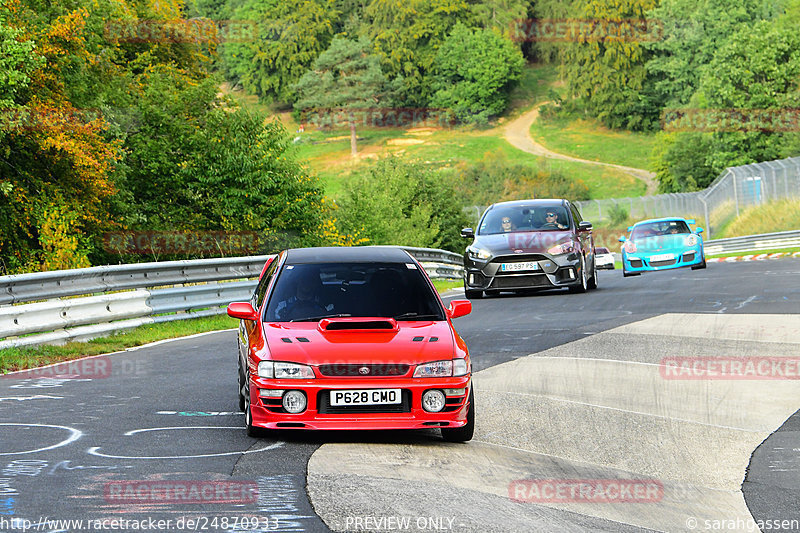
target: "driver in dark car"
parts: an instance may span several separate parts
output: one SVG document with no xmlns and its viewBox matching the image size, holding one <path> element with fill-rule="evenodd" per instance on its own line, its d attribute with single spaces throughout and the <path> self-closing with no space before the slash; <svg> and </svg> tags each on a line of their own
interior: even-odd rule
<svg viewBox="0 0 800 533">
<path fill-rule="evenodd" d="M 558 214 L 555 210 L 551 209 L 546 211 L 545 216 L 545 222 L 542 227 L 544 229 L 567 229 L 567 226 L 562 224 L 558 222 Z"/>
</svg>

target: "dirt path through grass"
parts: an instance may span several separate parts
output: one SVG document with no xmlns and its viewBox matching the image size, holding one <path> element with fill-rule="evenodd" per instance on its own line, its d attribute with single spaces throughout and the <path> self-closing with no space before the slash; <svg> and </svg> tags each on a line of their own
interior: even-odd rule
<svg viewBox="0 0 800 533">
<path fill-rule="evenodd" d="M 539 113 L 539 108 L 548 102 L 540 102 L 531 109 L 507 124 L 504 129 L 503 133 L 506 140 L 515 147 L 526 152 L 542 157 L 615 168 L 643 181 L 646 185 L 648 194 L 655 194 L 657 187 L 655 179 L 655 173 L 642 169 L 615 164 L 588 160 L 554 152 L 548 149 L 534 140 L 529 133 L 532 124 L 537 120 Z"/>
</svg>

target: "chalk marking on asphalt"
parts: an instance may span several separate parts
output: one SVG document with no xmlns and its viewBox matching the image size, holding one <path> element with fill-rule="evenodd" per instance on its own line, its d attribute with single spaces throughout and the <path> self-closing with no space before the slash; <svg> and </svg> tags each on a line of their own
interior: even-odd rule
<svg viewBox="0 0 800 533">
<path fill-rule="evenodd" d="M 175 459 L 185 459 L 200 458 L 217 457 L 258 453 L 275 449 L 283 446 L 283 442 L 277 442 L 265 447 L 254 450 L 248 450 L 229 452 L 223 452 L 208 454 L 180 455 L 176 456 L 121 456 L 106 454 L 100 452 L 100 447 L 92 447 L 87 450 L 88 454 L 100 457 L 116 459 L 135 459 L 152 460 Z M 140 433 L 156 431 L 211 429 L 240 430 L 244 428 L 240 426 L 227 427 L 213 426 L 192 426 L 184 427 L 175 427 L 148 428 L 133 430 L 123 434 L 125 436 L 131 436 Z"/>
<path fill-rule="evenodd" d="M 0 456 L 29 454 L 41 452 L 61 447 L 68 445 L 77 440 L 84 434 L 77 429 L 66 426 L 42 424 L 18 423 L 0 423 L 0 426 L 12 426 L 35 427 L 41 427 L 61 429 L 68 431 L 71 433 L 68 438 L 51 446 L 28 451 L 14 452 L 0 452 Z"/>
<path fill-rule="evenodd" d="M 64 397 L 55 396 L 47 395 L 34 395 L 36 396 L 20 397 L 0 397 L 0 402 L 7 401 L 23 401 L 41 399 L 64 399 Z"/>
<path fill-rule="evenodd" d="M 753 301 L 758 297 L 754 295 L 741 302 L 737 305 L 735 309 L 740 309 L 742 308 Z"/>
</svg>

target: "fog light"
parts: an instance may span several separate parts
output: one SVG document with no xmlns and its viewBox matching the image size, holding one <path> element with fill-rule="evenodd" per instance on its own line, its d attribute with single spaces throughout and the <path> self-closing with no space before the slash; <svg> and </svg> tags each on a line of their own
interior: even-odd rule
<svg viewBox="0 0 800 533">
<path fill-rule="evenodd" d="M 440 390 L 433 389 L 435 390 L 429 390 L 424 393 L 422 399 L 422 404 L 425 411 L 435 413 L 440 411 L 444 408 L 446 400 L 444 393 Z"/>
<path fill-rule="evenodd" d="M 295 414 L 303 412 L 306 409 L 307 401 L 305 394 L 301 391 L 293 390 L 285 393 L 283 397 L 282 405 L 285 410 L 289 413 Z"/>
<path fill-rule="evenodd" d="M 571 269 L 568 270 L 568 271 L 570 279 L 575 279 L 575 274 L 573 270 Z"/>
<path fill-rule="evenodd" d="M 448 396 L 462 396 L 465 394 L 466 390 L 465 388 L 461 388 L 457 389 L 444 389 L 444 393 Z"/>
<path fill-rule="evenodd" d="M 474 285 L 475 283 L 475 276 L 474 274 L 470 274 L 469 277 L 469 283 L 470 285 Z"/>
<path fill-rule="evenodd" d="M 279 398 L 284 394 L 284 390 L 263 389 L 259 389 L 259 396 L 263 398 Z"/>
</svg>

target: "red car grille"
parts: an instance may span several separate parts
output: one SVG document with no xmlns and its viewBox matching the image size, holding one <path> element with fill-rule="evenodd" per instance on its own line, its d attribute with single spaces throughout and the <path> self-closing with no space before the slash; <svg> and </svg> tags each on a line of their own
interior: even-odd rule
<svg viewBox="0 0 800 533">
<path fill-rule="evenodd" d="M 359 377 L 404 376 L 410 371 L 410 365 L 406 364 L 328 364 L 319 366 L 319 370 L 322 375 L 326 377 Z"/>
<path fill-rule="evenodd" d="M 353 414 L 376 413 L 409 413 L 411 410 L 411 392 L 408 390 L 401 390 L 401 404 L 379 405 L 368 405 L 338 406 L 334 407 L 330 406 L 330 390 L 323 390 L 318 392 L 317 397 L 317 410 L 319 414 Z"/>
</svg>

